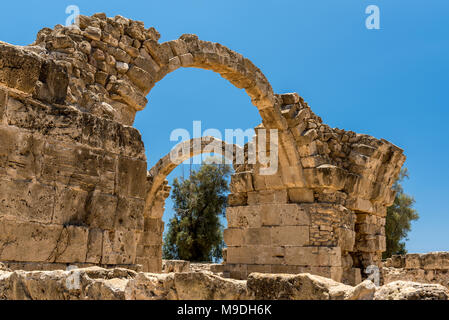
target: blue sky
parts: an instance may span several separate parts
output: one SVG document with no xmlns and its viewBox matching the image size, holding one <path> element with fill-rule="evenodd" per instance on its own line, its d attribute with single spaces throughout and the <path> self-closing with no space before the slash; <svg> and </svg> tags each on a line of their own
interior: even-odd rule
<svg viewBox="0 0 449 320">
<path fill-rule="evenodd" d="M 100 0 L 42 1 L 4 1 L 0 13 L 0 41 L 23 45 L 33 42 L 38 31 L 42 28 L 64 23 L 66 19 L 65 8 L 72 4 L 78 5 L 82 14 L 90 15 L 96 12 L 106 12 L 110 17 L 119 14 L 134 19 L 144 21 L 147 27 L 154 26 L 162 35 L 162 41 L 174 39 L 185 33 L 195 33 L 202 39 L 221 43 L 251 59 L 265 74 L 277 93 L 298 92 L 329 125 L 389 140 L 405 150 L 411 179 L 404 184 L 406 192 L 414 196 L 421 218 L 414 224 L 407 247 L 410 252 L 449 251 L 449 172 L 446 167 L 449 162 L 449 147 L 447 125 L 449 113 L 449 1 L 445 0 L 357 0 L 310 0 L 238 0 L 216 1 L 197 0 L 147 1 Z M 150 167 L 175 145 L 168 139 L 172 130 L 178 128 L 191 129 L 193 120 L 201 120 L 204 128 L 216 128 L 224 132 L 225 128 L 252 128 L 262 121 L 246 94 L 212 72 L 193 69 L 183 69 L 171 74 L 157 84 L 150 94 L 148 107 L 138 114 L 135 125 L 142 133 L 145 143 Z M 381 30 L 368 30 L 365 26 L 365 8 L 372 4 L 380 7 Z M 169 178 L 182 174 L 180 167 Z"/>
</svg>

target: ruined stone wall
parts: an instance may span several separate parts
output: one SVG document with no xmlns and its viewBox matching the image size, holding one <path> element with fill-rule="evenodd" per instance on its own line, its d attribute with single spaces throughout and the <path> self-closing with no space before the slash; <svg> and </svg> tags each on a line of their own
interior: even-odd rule
<svg viewBox="0 0 449 320">
<path fill-rule="evenodd" d="M 90 264 L 109 265 L 135 265 L 136 243 L 143 230 L 143 212 L 145 192 L 139 185 L 145 186 L 146 160 L 140 134 L 133 128 L 69 108 L 43 104 L 25 95 L 0 87 L 1 96 L 0 155 L 0 261 L 16 262 L 17 268 L 28 268 L 24 263 Z"/>
<path fill-rule="evenodd" d="M 251 271 L 297 273 L 307 271 L 351 283 L 360 282 L 360 269 L 372 264 L 379 265 L 381 254 L 385 247 L 384 225 L 387 206 L 391 205 L 395 195 L 391 188 L 405 159 L 400 149 L 387 141 L 326 126 L 298 94 L 275 94 L 264 74 L 245 57 L 219 44 L 200 40 L 194 35 L 184 35 L 175 40 L 159 44 L 160 34 L 153 28 L 146 29 L 143 23 L 121 17 L 109 18 L 102 13 L 89 17 L 81 16 L 79 26 L 47 28 L 40 31 L 34 45 L 21 47 L 0 43 L 0 112 L 2 139 L 0 170 L 0 217 L 4 220 L 0 237 L 0 260 L 22 262 L 87 263 L 109 265 L 120 264 L 141 265 L 144 271 L 162 272 L 161 254 L 164 204 L 170 190 L 164 178 L 176 165 L 162 161 L 147 173 L 143 145 L 139 133 L 131 127 L 137 112 L 146 107 L 148 94 L 157 82 L 180 67 L 195 67 L 214 71 L 237 87 L 245 90 L 260 114 L 263 122 L 255 131 L 276 129 L 279 134 L 279 169 L 275 175 L 260 175 L 261 165 L 235 164 L 236 172 L 232 178 L 227 215 L 229 227 L 224 233 L 228 246 L 223 272 L 229 276 L 245 279 Z"/>
<path fill-rule="evenodd" d="M 386 260 L 383 264 L 382 273 L 383 279 L 385 284 L 399 280 L 439 284 L 449 288 L 449 252 L 433 252 L 425 254 L 416 254 L 396 255 Z"/>
</svg>

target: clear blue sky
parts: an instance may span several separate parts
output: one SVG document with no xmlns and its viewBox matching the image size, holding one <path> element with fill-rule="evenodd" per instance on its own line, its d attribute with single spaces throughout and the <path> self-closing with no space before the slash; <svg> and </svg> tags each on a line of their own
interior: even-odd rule
<svg viewBox="0 0 449 320">
<path fill-rule="evenodd" d="M 277 93 L 298 92 L 329 125 L 371 135 L 391 141 L 404 149 L 411 178 L 405 184 L 405 191 L 414 196 L 421 219 L 414 224 L 407 247 L 410 252 L 449 251 L 449 148 L 447 123 L 449 118 L 449 0 L 370 0 L 312 0 L 233 0 L 221 1 L 199 0 L 145 1 L 101 0 L 43 1 L 23 1 L 3 1 L 0 13 L 0 40 L 15 44 L 24 45 L 34 41 L 36 33 L 42 28 L 64 23 L 66 19 L 65 8 L 72 4 L 79 5 L 82 15 L 105 11 L 110 17 L 119 14 L 145 22 L 147 27 L 155 26 L 162 35 L 162 41 L 178 38 L 182 33 L 196 33 L 202 39 L 221 43 L 251 59 L 265 74 Z M 204 128 L 252 128 L 260 123 L 260 116 L 245 94 L 214 73 L 202 70 L 184 69 L 171 74 L 159 83 L 150 94 L 148 107 L 137 116 L 135 125 L 143 134 L 150 167 L 173 147 L 174 143 L 169 141 L 170 132 L 176 128 L 191 128 L 193 120 L 202 120 Z M 365 8 L 371 4 L 378 5 L 381 12 L 381 30 L 366 30 L 365 25 Z M 179 175 L 182 169 L 177 169 L 173 175 Z"/>
</svg>

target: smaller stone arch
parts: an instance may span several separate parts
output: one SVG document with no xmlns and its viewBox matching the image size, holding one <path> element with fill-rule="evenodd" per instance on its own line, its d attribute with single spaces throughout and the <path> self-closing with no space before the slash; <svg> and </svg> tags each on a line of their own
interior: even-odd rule
<svg viewBox="0 0 449 320">
<path fill-rule="evenodd" d="M 158 272 L 162 272 L 162 251 L 164 224 L 162 220 L 163 214 L 165 210 L 165 202 L 170 193 L 170 188 L 166 179 L 169 174 L 179 165 L 186 160 L 200 154 L 209 153 L 218 153 L 234 163 L 237 155 L 244 152 L 244 148 L 234 144 L 229 144 L 219 139 L 212 137 L 202 137 L 193 139 L 179 143 L 171 152 L 159 160 L 157 164 L 147 173 L 147 191 L 146 202 L 144 212 L 144 230 L 142 235 L 141 235 L 137 251 L 137 262 L 143 266 L 144 271 Z"/>
<path fill-rule="evenodd" d="M 179 165 L 183 162 L 197 155 L 207 153 L 217 153 L 234 162 L 236 154 L 245 152 L 243 148 L 234 144 L 229 144 L 224 141 L 213 137 L 207 136 L 208 137 L 197 138 L 179 143 L 171 152 L 159 160 L 158 162 L 148 173 L 147 179 L 148 183 L 148 188 L 145 212 L 147 212 L 151 209 L 158 192 L 164 185 L 164 183 L 168 175 Z"/>
</svg>

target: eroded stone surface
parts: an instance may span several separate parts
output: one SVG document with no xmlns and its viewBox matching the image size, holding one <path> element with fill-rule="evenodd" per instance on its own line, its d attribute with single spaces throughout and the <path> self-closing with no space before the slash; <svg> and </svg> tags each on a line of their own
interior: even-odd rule
<svg viewBox="0 0 449 320">
<path fill-rule="evenodd" d="M 432 252 L 425 254 L 418 254 L 396 255 L 384 262 L 382 272 L 384 283 L 388 283 L 401 280 L 433 284 L 440 284 L 448 288 L 449 288 L 449 252 Z"/>
<path fill-rule="evenodd" d="M 396 281 L 385 285 L 378 290 L 375 295 L 374 299 L 377 300 L 449 300 L 449 290 L 445 287 L 441 285 L 437 284 L 425 284 L 413 282 L 403 281 Z"/>
</svg>

